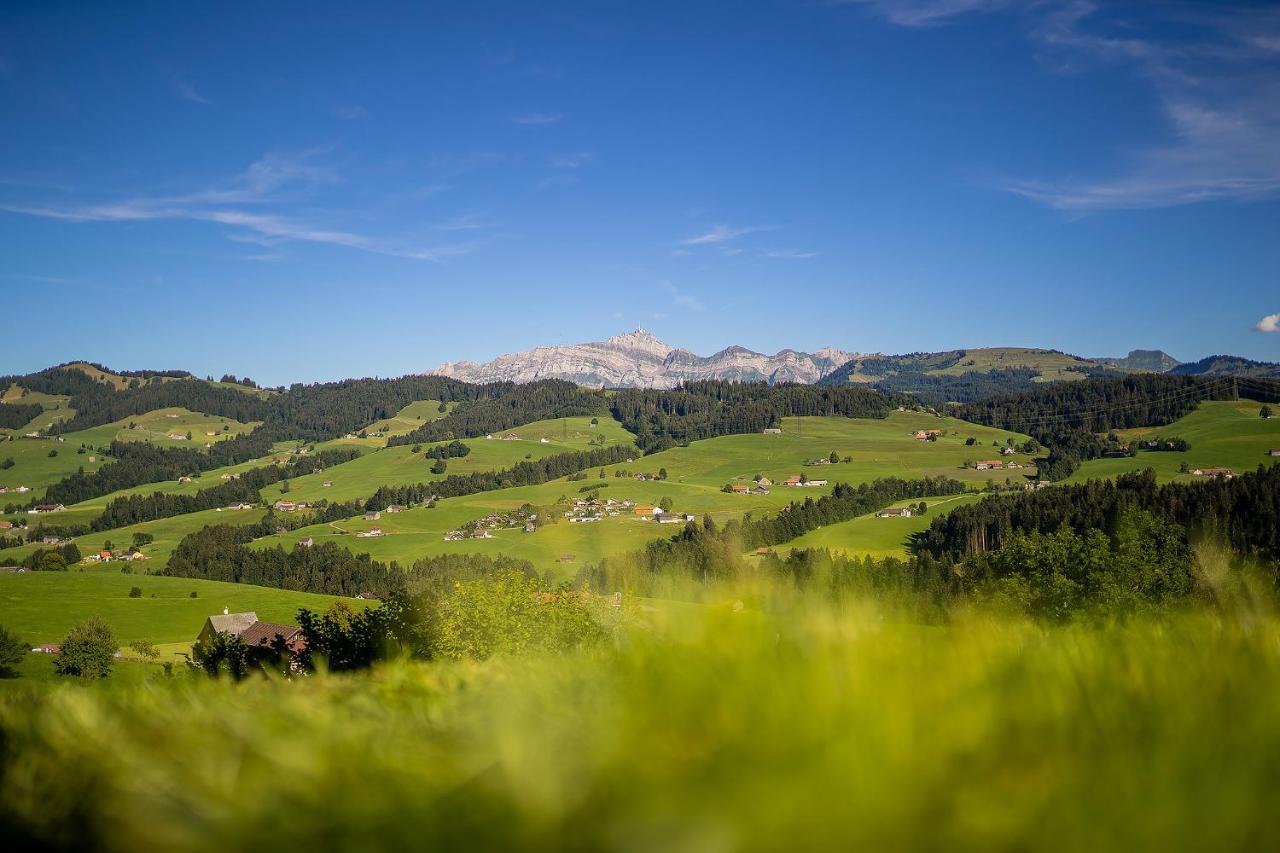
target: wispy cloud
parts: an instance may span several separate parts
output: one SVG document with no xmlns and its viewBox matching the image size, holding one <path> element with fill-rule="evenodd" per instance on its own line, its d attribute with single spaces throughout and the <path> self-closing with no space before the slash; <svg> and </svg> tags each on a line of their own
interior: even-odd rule
<svg viewBox="0 0 1280 853">
<path fill-rule="evenodd" d="M 818 256 L 819 252 L 790 249 L 774 249 L 762 252 L 761 257 L 773 259 L 810 259 Z"/>
<path fill-rule="evenodd" d="M 1139 149 L 1119 152 L 1116 169 L 1091 177 L 1021 177 L 998 182 L 999 188 L 1061 210 L 1083 213 L 1114 209 L 1158 208 L 1208 201 L 1246 201 L 1280 196 L 1280 8 L 1274 4 L 1197 4 L 1174 2 L 1139 4 L 1119 8 L 1088 0 L 855 0 L 894 23 L 912 27 L 939 24 L 973 13 L 1015 12 L 1040 61 L 1056 73 L 1077 74 L 1100 68 L 1125 69 L 1148 86 L 1168 130 L 1163 138 Z"/>
<path fill-rule="evenodd" d="M 293 156 L 269 153 L 224 185 L 177 195 L 137 196 L 89 204 L 0 202 L 2 211 L 69 222 L 131 222 L 161 220 L 181 220 L 212 223 L 237 229 L 227 234 L 229 239 L 271 248 L 288 241 L 333 245 L 386 256 L 435 261 L 473 251 L 474 244 L 431 246 L 419 246 L 400 239 L 358 233 L 274 210 L 294 200 L 290 194 L 338 180 L 334 171 L 316 161 L 316 150 Z"/>
<path fill-rule="evenodd" d="M 1264 316 L 1254 327 L 1255 330 L 1262 333 L 1275 333 L 1280 331 L 1280 313 Z"/>
<path fill-rule="evenodd" d="M 552 167 L 560 169 L 579 169 L 591 163 L 593 159 L 593 155 L 587 152 L 577 152 L 577 153 L 555 156 L 550 159 L 550 163 Z"/>
<path fill-rule="evenodd" d="M 702 312 L 706 310 L 706 307 L 702 301 L 694 295 L 683 291 L 670 282 L 663 282 L 663 287 L 671 296 L 673 305 L 680 308 L 693 311 Z"/>
<path fill-rule="evenodd" d="M 511 116 L 508 120 L 512 123 L 519 125 L 542 126 L 555 124 L 561 121 L 563 117 L 562 113 L 539 112 L 529 112 Z"/>
<path fill-rule="evenodd" d="M 994 11 L 1012 5 L 1011 0 L 843 0 L 847 3 L 870 7 L 877 14 L 895 24 L 916 27 L 938 25 L 948 23 L 957 17 L 976 12 Z"/>
<path fill-rule="evenodd" d="M 543 190 L 561 186 L 568 186 L 578 183 L 578 176 L 571 174 L 565 174 L 561 173 L 547 176 L 541 178 L 537 181 L 536 186 L 539 190 Z"/>
<path fill-rule="evenodd" d="M 769 230 L 769 226 L 745 226 L 737 227 L 724 224 L 716 224 L 708 231 L 680 241 L 680 244 L 688 246 L 717 244 L 731 241 L 748 234 L 765 230 Z"/>
<path fill-rule="evenodd" d="M 434 226 L 437 230 L 454 231 L 484 230 L 499 227 L 500 223 L 488 218 L 482 214 L 476 213 L 469 213 L 438 223 Z"/>
<path fill-rule="evenodd" d="M 332 109 L 331 112 L 335 117 L 350 121 L 360 120 L 369 116 L 369 112 L 365 107 L 358 105 L 340 105 Z"/>
<path fill-rule="evenodd" d="M 172 81 L 174 89 L 179 98 L 186 101 L 203 105 L 212 105 L 212 102 L 200 94 L 193 85 L 181 78 L 175 76 Z"/>
</svg>

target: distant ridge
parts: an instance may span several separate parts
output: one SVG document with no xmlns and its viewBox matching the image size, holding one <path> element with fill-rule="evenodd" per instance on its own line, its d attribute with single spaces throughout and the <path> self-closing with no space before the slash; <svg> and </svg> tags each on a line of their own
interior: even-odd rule
<svg viewBox="0 0 1280 853">
<path fill-rule="evenodd" d="M 522 383 L 555 377 L 588 387 L 611 387 L 672 388 L 684 381 L 715 380 L 814 383 L 854 357 L 853 353 L 827 347 L 812 353 L 786 349 L 770 356 L 738 346 L 730 346 L 706 358 L 667 344 L 648 332 L 638 328 L 635 332 L 617 335 L 602 342 L 538 347 L 530 351 L 503 355 L 484 363 L 465 361 L 444 363 L 428 373 L 475 383 L 506 381 Z"/>
<path fill-rule="evenodd" d="M 1128 370 L 1161 373 L 1167 372 L 1179 366 L 1181 362 L 1161 350 L 1150 350 L 1136 349 L 1130 351 L 1127 356 L 1121 358 L 1105 357 L 1093 359 L 1096 363 L 1123 370 Z"/>
<path fill-rule="evenodd" d="M 1236 376 L 1271 379 L 1280 379 L 1280 364 L 1256 361 L 1236 356 L 1224 355 L 1212 355 L 1192 363 L 1181 364 L 1168 372 L 1177 375 L 1206 376 Z"/>
</svg>

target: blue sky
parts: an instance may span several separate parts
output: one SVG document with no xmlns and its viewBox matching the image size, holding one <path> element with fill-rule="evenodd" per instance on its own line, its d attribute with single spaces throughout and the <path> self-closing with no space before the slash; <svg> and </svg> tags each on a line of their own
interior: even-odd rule
<svg viewBox="0 0 1280 853">
<path fill-rule="evenodd" d="M 187 368 L 201 375 L 231 372 L 271 383 L 424 371 L 445 360 L 480 359 L 541 344 L 592 341 L 642 324 L 672 344 L 706 354 L 734 343 L 769 352 L 786 347 L 894 352 L 1027 344 L 1098 356 L 1157 346 L 1185 360 L 1222 352 L 1280 361 L 1280 281 L 1280 8 L 1275 4 L 973 0 L 709 3 L 675 2 L 340 4 L 11 3 L 0 35 L 0 286 L 5 292 L 0 372 L 21 372 L 80 357 L 122 368 Z"/>
</svg>

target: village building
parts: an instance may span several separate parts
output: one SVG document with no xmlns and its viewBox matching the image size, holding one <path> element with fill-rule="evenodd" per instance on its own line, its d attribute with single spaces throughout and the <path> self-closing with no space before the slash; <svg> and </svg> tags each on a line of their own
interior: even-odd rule
<svg viewBox="0 0 1280 853">
<path fill-rule="evenodd" d="M 1280 457 L 1280 448 L 1275 449 L 1269 449 L 1269 456 L 1274 457 Z"/>
<path fill-rule="evenodd" d="M 314 541 L 312 537 L 305 537 L 298 542 L 299 546 L 304 547 L 310 548 L 314 545 Z"/>
<path fill-rule="evenodd" d="M 306 641 L 300 627 L 260 621 L 255 612 L 230 614 L 224 609 L 223 614 L 208 617 L 197 638 L 196 645 L 198 649 L 208 649 L 220 634 L 239 637 L 251 649 L 270 650 L 278 643 L 282 643 L 289 654 L 296 655 L 306 649 Z"/>
<path fill-rule="evenodd" d="M 11 521 L 4 520 L 0 520 L 0 529 L 12 529 L 13 525 Z"/>
<path fill-rule="evenodd" d="M 749 494 L 751 490 L 750 486 L 743 484 L 732 484 L 731 487 L 732 491 L 737 494 Z"/>
<path fill-rule="evenodd" d="M 182 475 L 178 478 L 177 482 L 181 484 L 184 483 L 188 483 L 192 482 L 192 477 L 187 475 Z"/>
<path fill-rule="evenodd" d="M 253 505 L 243 502 L 234 502 L 225 507 L 225 509 L 234 511 L 251 509 Z"/>
<path fill-rule="evenodd" d="M 273 508 L 278 511 L 285 512 L 292 512 L 298 510 L 302 505 L 291 501 L 281 500 L 273 504 Z"/>
<path fill-rule="evenodd" d="M 0 566 L 0 574 L 21 573 L 25 573 L 26 571 L 25 567 L 17 566 Z"/>
<path fill-rule="evenodd" d="M 785 486 L 792 486 L 792 487 L 801 485 L 801 478 L 797 474 L 792 476 L 788 477 L 784 483 Z"/>
<path fill-rule="evenodd" d="M 330 480 L 326 480 L 322 482 L 322 487 L 326 488 L 330 488 L 332 485 L 332 481 Z"/>
<path fill-rule="evenodd" d="M 94 553 L 86 555 L 82 558 L 82 562 L 89 563 L 97 563 L 101 561 L 101 557 L 98 553 Z"/>
<path fill-rule="evenodd" d="M 634 514 L 641 516 L 653 516 L 662 514 L 663 510 L 659 507 L 650 505 L 637 505 L 634 509 Z"/>
<path fill-rule="evenodd" d="M 541 444 L 546 444 L 550 443 L 550 439 L 546 436 L 542 436 L 539 440 Z"/>
<path fill-rule="evenodd" d="M 356 533 L 356 538 L 377 538 L 383 536 L 383 531 L 379 528 L 372 528 L 369 530 Z"/>
<path fill-rule="evenodd" d="M 978 461 L 975 465 L 975 470 L 999 470 L 1004 467 L 1004 463 L 999 460 L 986 460 L 982 461 Z"/>
<path fill-rule="evenodd" d="M 806 482 L 803 485 L 810 487 L 820 487 L 828 485 L 828 480 L 824 479 L 811 479 Z"/>
<path fill-rule="evenodd" d="M 65 510 L 65 506 L 59 503 L 57 504 L 44 504 L 36 505 L 33 509 L 28 510 L 28 514 L 43 514 L 59 512 Z"/>
<path fill-rule="evenodd" d="M 31 649 L 32 653 L 43 654 L 50 654 L 55 655 L 60 654 L 61 649 L 59 644 L 42 644 Z"/>
<path fill-rule="evenodd" d="M 1015 448 L 1008 446 L 1001 449 L 1001 455 L 1011 455 L 1015 453 Z"/>
<path fill-rule="evenodd" d="M 1206 468 L 1198 468 L 1192 469 L 1190 473 L 1194 476 L 1198 476 L 1214 478 L 1230 479 L 1235 476 L 1233 469 L 1222 467 L 1208 467 Z"/>
<path fill-rule="evenodd" d="M 363 516 L 365 520 L 380 520 L 382 514 L 378 511 L 369 511 L 365 512 Z"/>
<path fill-rule="evenodd" d="M 891 507 L 880 510 L 877 514 L 877 517 L 884 518 L 908 518 L 913 516 L 913 510 L 909 507 Z"/>
<path fill-rule="evenodd" d="M 113 556 L 112 552 L 109 550 L 101 550 L 98 555 L 101 562 L 105 562 L 110 561 Z"/>
<path fill-rule="evenodd" d="M 766 435 L 778 435 L 782 434 L 782 429 L 777 427 L 772 427 L 766 428 L 761 432 Z"/>
<path fill-rule="evenodd" d="M 385 511 L 388 513 L 400 513 L 405 511 L 409 508 L 403 505 L 393 504 L 387 507 Z"/>
</svg>

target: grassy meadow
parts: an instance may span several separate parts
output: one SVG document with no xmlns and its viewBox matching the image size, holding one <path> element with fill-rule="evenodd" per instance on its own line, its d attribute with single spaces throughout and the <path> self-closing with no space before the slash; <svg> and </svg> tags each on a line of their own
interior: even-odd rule
<svg viewBox="0 0 1280 853">
<path fill-rule="evenodd" d="M 946 627 L 907 626 L 856 602 L 843 606 L 750 586 L 682 608 L 655 601 L 636 608 L 614 642 L 575 651 L 458 662 L 390 663 L 367 673 L 233 683 L 154 671 L 141 685 L 136 670 L 102 684 L 14 684 L 0 693 L 0 731 L 6 743 L 6 795 L 0 802 L 0 821 L 15 844 L 120 850 L 215 851 L 288 845 L 330 850 L 474 849 L 676 851 L 869 850 L 1266 850 L 1279 846 L 1280 770 L 1280 626 L 1267 615 L 1187 614 L 1120 625 L 1045 627 L 1018 620 L 960 615 Z"/>
<path fill-rule="evenodd" d="M 955 508 L 981 500 L 984 495 L 974 493 L 962 495 L 926 499 L 928 511 L 925 515 L 916 514 L 909 518 L 880 518 L 874 513 L 823 527 L 805 534 L 775 549 L 782 551 L 810 548 L 822 548 L 841 553 L 862 556 L 906 558 L 911 535 L 926 530 L 934 518 Z M 898 501 L 893 507 L 916 506 L 921 501 Z"/>
<path fill-rule="evenodd" d="M 149 640 L 158 644 L 180 644 L 186 651 L 207 617 L 228 608 L 233 612 L 255 611 L 261 620 L 292 624 L 300 607 L 325 610 L 337 597 L 223 582 L 153 576 L 134 576 L 111 572 L 70 572 L 33 572 L 0 575 L 0 624 L 32 645 L 60 642 L 72 626 L 95 614 L 108 622 L 122 646 L 136 640 Z M 136 586 L 142 589 L 142 598 L 129 598 L 129 591 Z M 364 607 L 364 602 L 346 599 L 354 607 Z"/>
<path fill-rule="evenodd" d="M 1254 470 L 1259 466 L 1280 462 L 1280 458 L 1269 457 L 1268 450 L 1280 447 L 1280 417 L 1265 419 L 1258 416 L 1262 404 L 1247 400 L 1202 402 L 1194 411 L 1168 426 L 1123 430 L 1116 433 L 1127 442 L 1159 437 L 1184 437 L 1191 447 L 1185 452 L 1139 452 L 1135 458 L 1093 460 L 1083 463 L 1067 482 L 1083 482 L 1089 479 L 1111 478 L 1121 473 L 1149 468 L 1154 470 L 1161 481 L 1192 481 L 1195 477 L 1179 472 L 1183 461 L 1190 467 L 1229 467 L 1239 474 Z"/>
<path fill-rule="evenodd" d="M 642 521 L 629 513 L 590 524 L 573 524 L 561 518 L 529 535 L 518 529 L 496 531 L 490 539 L 445 542 L 445 533 L 486 515 L 514 510 L 525 504 L 548 509 L 561 500 L 578 498 L 591 485 L 600 485 L 600 497 L 652 505 L 670 497 L 675 511 L 722 520 L 773 512 L 793 501 L 828 493 L 832 487 L 789 488 L 778 484 L 804 471 L 810 478 L 857 484 L 885 477 L 951 476 L 983 487 L 989 480 L 1034 476 L 1034 466 L 1009 472 L 988 472 L 961 468 L 962 462 L 999 456 L 991 442 L 1025 441 L 1024 435 L 919 413 L 895 412 L 883 420 L 814 417 L 783 419 L 783 435 L 736 435 L 713 438 L 587 472 L 587 479 L 504 489 L 439 501 L 434 508 L 420 507 L 367 522 L 362 518 L 304 528 L 258 541 L 261 547 L 290 546 L 303 538 L 337 542 L 354 551 L 370 553 L 376 559 L 409 563 L 421 557 L 449 552 L 507 554 L 530 560 L 542 570 L 573 571 L 574 565 L 633 550 L 651 539 L 671 536 L 679 529 Z M 370 484 L 427 482 L 433 479 L 426 460 L 413 456 L 406 447 L 393 447 L 291 482 L 289 497 L 296 500 L 345 499 L 371 494 Z M 586 448 L 593 432 L 584 418 L 575 435 L 573 419 L 528 425 L 512 430 L 521 441 L 470 439 L 471 455 L 450 462 L 448 473 L 498 469 L 521 459 L 526 451 L 539 455 Z M 776 482 L 769 495 L 728 495 L 721 490 L 728 482 L 748 482 L 758 473 Z M 854 526 L 842 539 L 854 551 L 861 547 L 849 533 L 872 532 L 871 552 L 885 549 L 880 527 Z M 627 443 L 631 437 L 615 422 L 602 419 L 598 429 L 611 442 Z M 807 463 L 834 451 L 852 462 L 806 467 Z M 913 435 L 919 429 L 944 429 L 938 442 L 918 442 Z M 669 477 L 663 481 L 633 479 L 636 473 L 656 474 L 664 467 Z M 376 527 L 384 532 L 381 538 L 364 538 L 354 535 Z M 1000 458 L 1030 464 L 1029 456 L 1017 454 Z M 272 501 L 280 495 L 279 485 L 263 491 Z M 973 448 L 963 444 L 970 435 L 980 443 Z M 614 477 L 618 470 L 631 472 L 632 477 Z"/>
</svg>

